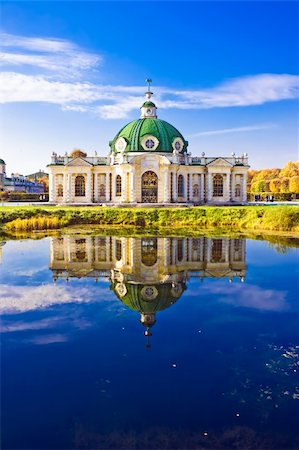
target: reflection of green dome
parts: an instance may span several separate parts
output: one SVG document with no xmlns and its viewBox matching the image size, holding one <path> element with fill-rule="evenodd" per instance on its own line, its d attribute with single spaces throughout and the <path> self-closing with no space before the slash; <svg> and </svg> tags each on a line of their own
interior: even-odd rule
<svg viewBox="0 0 299 450">
<path fill-rule="evenodd" d="M 159 145 L 152 151 L 157 152 L 161 152 L 172 153 L 174 149 L 173 145 L 178 137 L 182 142 L 182 148 L 178 149 L 180 153 L 185 153 L 187 150 L 188 143 L 177 129 L 167 122 L 157 118 L 142 118 L 131 122 L 124 126 L 111 142 L 109 144 L 111 148 L 111 152 L 117 152 L 115 144 L 118 139 L 122 137 L 126 142 L 125 152 L 145 152 L 145 151 L 141 144 L 142 140 L 147 136 L 152 136 L 159 140 Z M 151 102 L 145 102 L 144 106 L 152 106 L 146 104 Z M 151 150 L 145 150 L 148 152 Z"/>
<path fill-rule="evenodd" d="M 0 159 L 0 164 L 4 164 L 5 166 L 5 161 L 2 159 Z"/>
<path fill-rule="evenodd" d="M 153 299 L 146 300 L 144 293 L 145 285 L 126 283 L 125 286 L 124 295 L 120 295 L 117 287 L 118 283 L 112 283 L 111 288 L 122 302 L 131 309 L 145 314 L 149 314 L 164 310 L 176 302 L 182 294 L 186 288 L 185 283 L 180 283 L 175 286 L 171 284 L 162 284 L 151 286 L 156 292 Z"/>
</svg>

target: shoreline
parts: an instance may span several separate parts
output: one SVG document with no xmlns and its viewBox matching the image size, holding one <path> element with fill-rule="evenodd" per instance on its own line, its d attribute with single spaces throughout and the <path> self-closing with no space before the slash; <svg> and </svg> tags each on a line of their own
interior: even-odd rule
<svg viewBox="0 0 299 450">
<path fill-rule="evenodd" d="M 186 208 L 138 208 L 80 207 L 63 206 L 65 207 L 37 206 L 4 207 L 0 208 L 0 232 L 12 234 L 22 232 L 65 230 L 70 227 L 86 227 L 91 226 L 103 229 L 118 230 L 133 229 L 138 230 L 138 234 L 153 232 L 158 234 L 172 232 L 196 233 L 200 232 L 243 233 L 286 235 L 299 239 L 299 209 L 291 205 L 269 205 L 265 206 L 202 206 Z"/>
</svg>

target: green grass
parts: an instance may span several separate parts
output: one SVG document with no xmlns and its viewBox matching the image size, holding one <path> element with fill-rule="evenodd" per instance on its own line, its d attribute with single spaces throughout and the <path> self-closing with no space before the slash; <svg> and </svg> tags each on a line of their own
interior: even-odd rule
<svg viewBox="0 0 299 450">
<path fill-rule="evenodd" d="M 299 232 L 299 206 L 251 206 L 217 207 L 161 208 L 134 208 L 100 207 L 35 207 L 31 206 L 5 207 L 0 207 L 0 225 L 4 231 L 44 230 L 54 228 L 60 228 L 75 225 L 92 225 L 125 227 L 131 226 L 146 230 L 151 229 L 181 229 L 200 230 L 217 229 L 237 231 L 251 230 L 249 231 Z"/>
</svg>

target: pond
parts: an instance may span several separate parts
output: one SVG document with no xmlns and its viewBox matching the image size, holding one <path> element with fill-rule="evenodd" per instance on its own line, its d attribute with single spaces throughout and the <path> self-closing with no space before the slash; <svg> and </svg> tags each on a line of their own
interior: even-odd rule
<svg viewBox="0 0 299 450">
<path fill-rule="evenodd" d="M 299 444 L 298 422 L 299 412 L 298 271 L 299 249 L 260 240 L 201 237 L 126 237 L 62 235 L 38 240 L 12 240 L 0 243 L 1 373 L 1 424 L 3 449 L 78 449 L 85 448 L 138 449 L 183 448 L 296 449 Z"/>
</svg>

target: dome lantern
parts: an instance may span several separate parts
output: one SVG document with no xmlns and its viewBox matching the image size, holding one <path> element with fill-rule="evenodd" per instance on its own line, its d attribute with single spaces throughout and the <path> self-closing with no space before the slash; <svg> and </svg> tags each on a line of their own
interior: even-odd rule
<svg viewBox="0 0 299 450">
<path fill-rule="evenodd" d="M 125 125 L 109 143 L 111 150 L 110 154 L 123 153 L 121 154 L 134 153 L 156 153 L 161 154 L 169 153 L 173 154 L 175 152 L 182 155 L 187 153 L 188 141 L 186 141 L 182 135 L 174 126 L 163 120 L 157 118 L 157 107 L 151 100 L 152 93 L 150 89 L 151 80 L 147 79 L 148 88 L 145 94 L 146 100 L 141 107 L 141 118 L 133 121 Z"/>
</svg>

